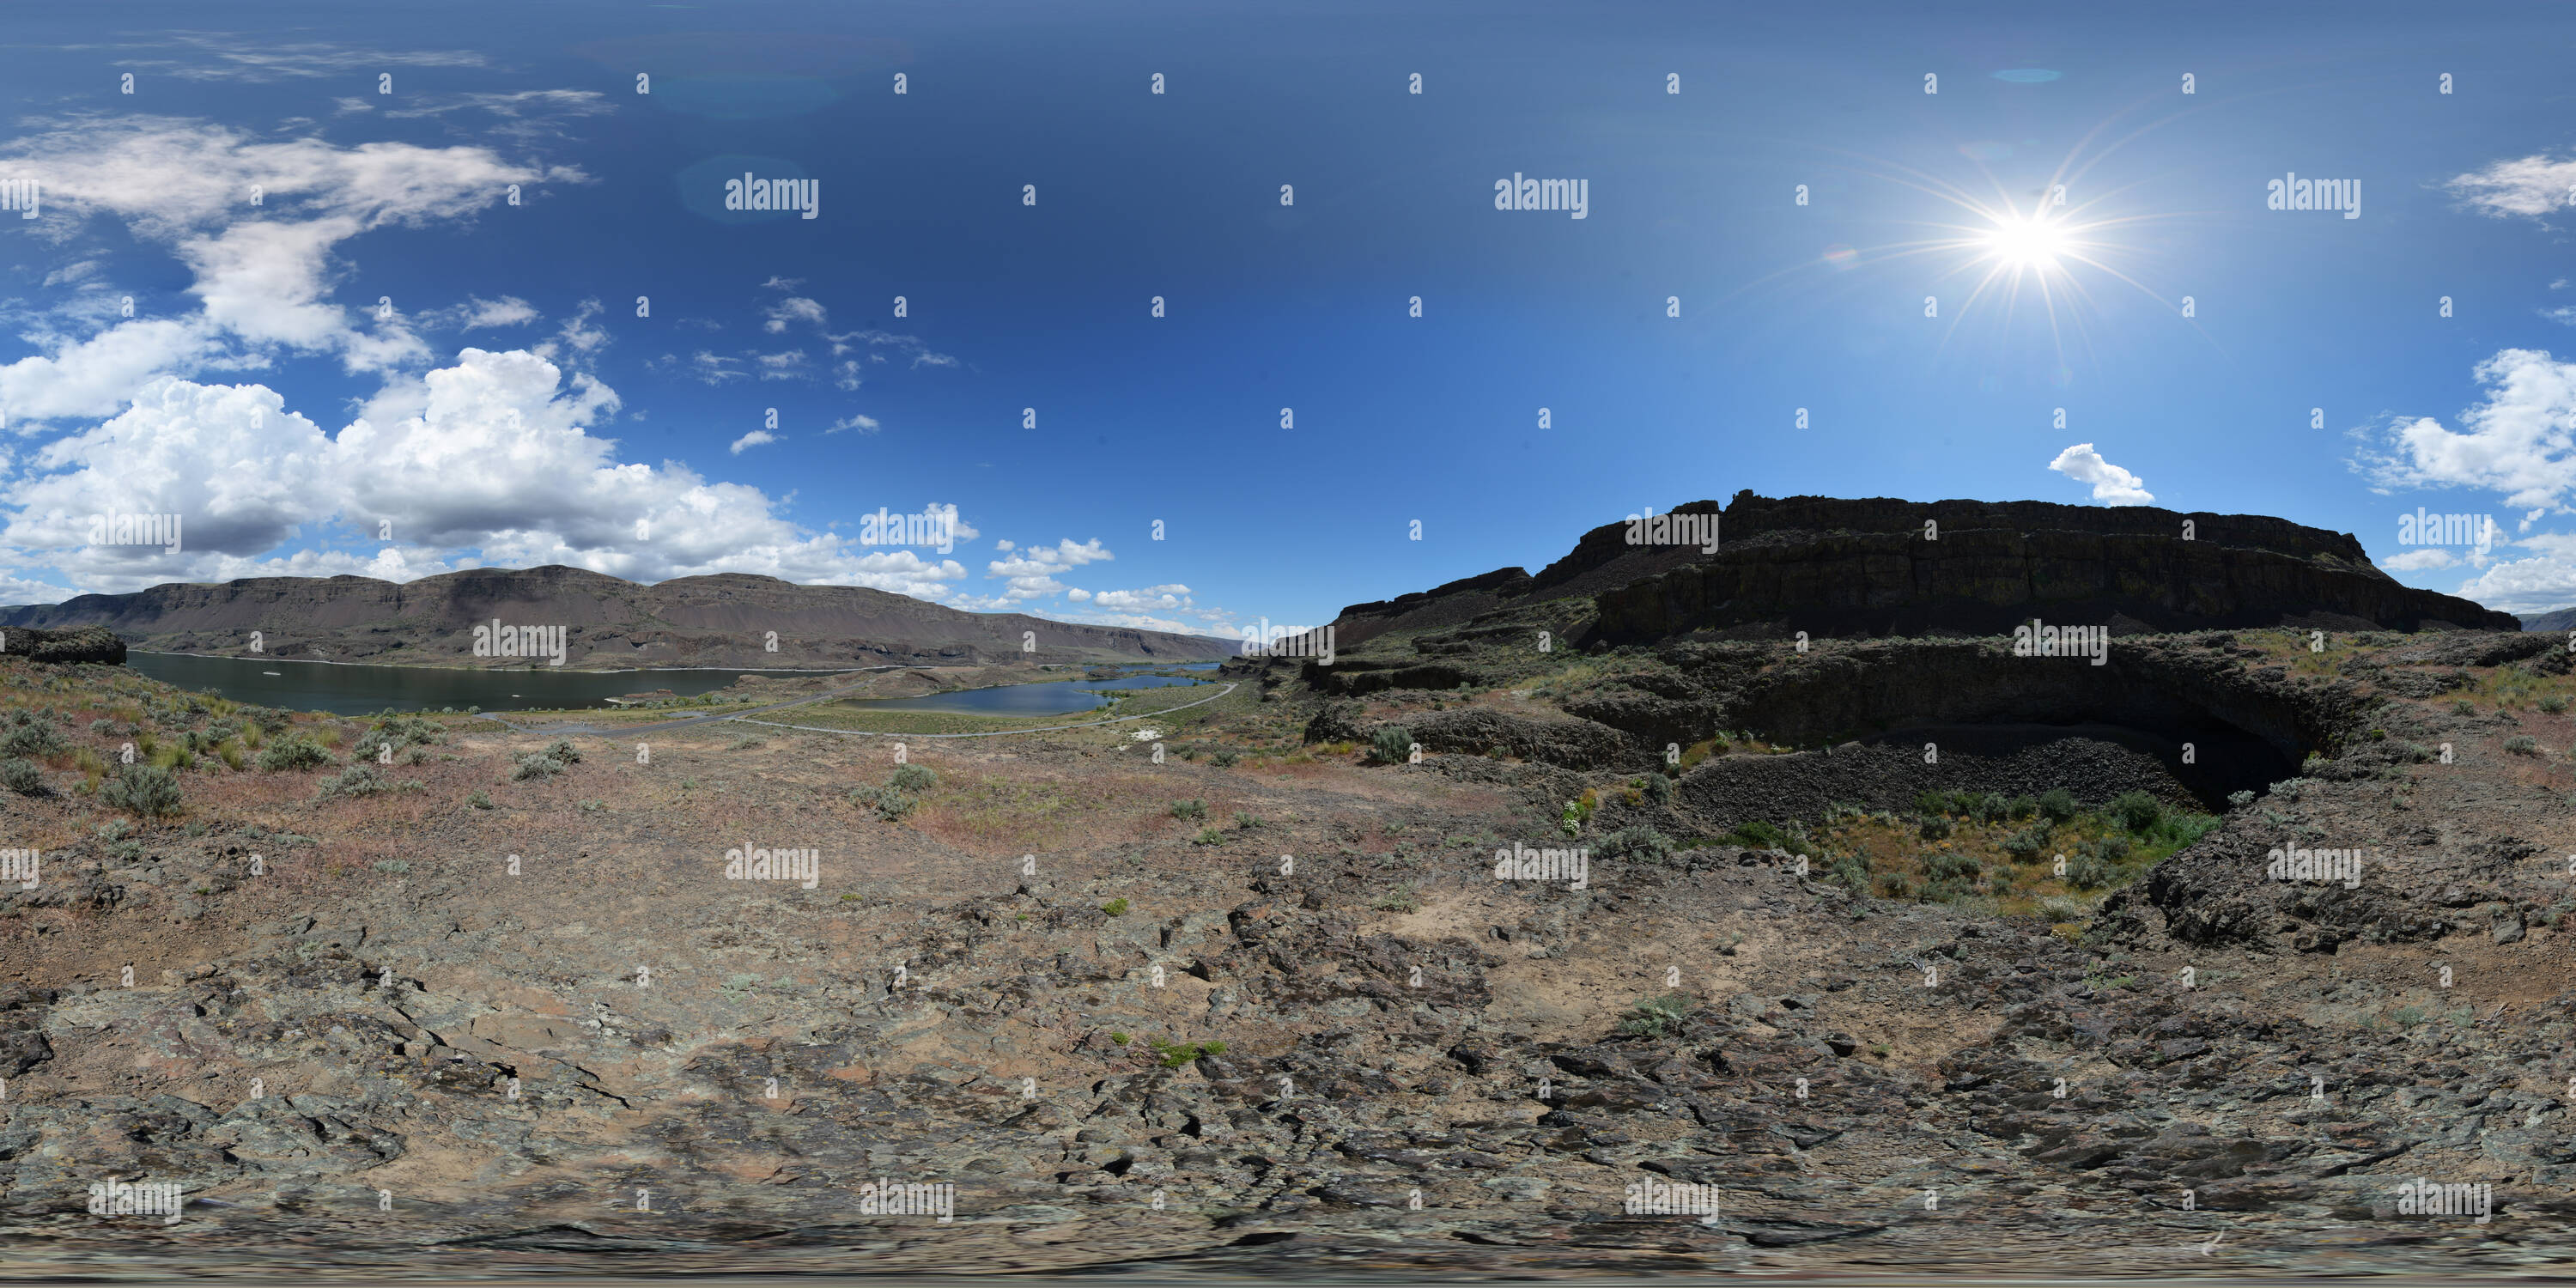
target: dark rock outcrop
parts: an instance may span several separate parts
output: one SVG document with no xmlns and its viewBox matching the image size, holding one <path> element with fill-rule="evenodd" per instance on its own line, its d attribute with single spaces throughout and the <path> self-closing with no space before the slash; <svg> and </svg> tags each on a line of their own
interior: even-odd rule
<svg viewBox="0 0 2576 1288">
<path fill-rule="evenodd" d="M 2404 586 L 2373 566 L 2355 538 L 2261 516 L 2186 514 L 2146 507 L 2098 508 L 2034 502 L 1772 499 L 1745 492 L 1724 509 L 1722 548 L 1675 568 L 1596 594 L 1599 637 L 1615 643 L 1653 640 L 1694 631 L 1751 627 L 1829 635 L 2006 632 L 2035 613 L 2066 624 L 2108 625 L 2116 634 L 2226 627 L 2520 629 L 2520 620 L 2454 597 Z M 1587 547 L 1625 541 L 1620 524 L 1586 534 Z"/>
<path fill-rule="evenodd" d="M 67 630 L 48 630 L 19 627 L 10 627 L 0 631 L 0 651 L 31 657 L 37 661 L 51 663 L 93 662 L 120 666 L 125 661 L 127 646 L 112 632 L 96 627 Z"/>
</svg>

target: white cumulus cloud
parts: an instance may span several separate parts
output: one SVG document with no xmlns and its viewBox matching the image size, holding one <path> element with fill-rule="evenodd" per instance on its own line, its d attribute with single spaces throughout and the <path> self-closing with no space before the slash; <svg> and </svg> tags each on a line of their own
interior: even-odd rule
<svg viewBox="0 0 2576 1288">
<path fill-rule="evenodd" d="M 2151 504 L 2156 498 L 2144 488 L 2143 480 L 2103 458 L 2091 443 L 2082 443 L 2065 448 L 2047 468 L 2091 486 L 2091 498 L 2110 506 Z"/>
</svg>

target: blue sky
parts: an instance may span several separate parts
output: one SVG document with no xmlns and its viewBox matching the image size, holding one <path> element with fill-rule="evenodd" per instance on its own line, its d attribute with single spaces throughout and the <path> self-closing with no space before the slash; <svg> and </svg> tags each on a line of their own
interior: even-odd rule
<svg viewBox="0 0 2576 1288">
<path fill-rule="evenodd" d="M 877 586 L 964 607 L 1225 634 L 1561 555 L 1582 531 L 1642 509 L 1735 493 L 2021 498 L 2270 514 L 2354 534 L 2400 579 L 2529 613 L 2576 602 L 2576 276 L 2568 262 L 2576 151 L 2562 72 L 2576 20 L 2544 9 L 2345 7 L 2332 22 L 2165 4 L 2116 15 L 2030 7 L 1563 5 L 968 5 L 458 5 L 394 15 L 317 5 L 160 5 L 16 16 L 0 56 L 0 177 L 40 183 L 39 217 L 0 216 L 0 602 L 250 575 L 418 576 L 467 566 L 569 563 L 644 580 L 723 570 Z M 955 507 L 961 535 L 951 551 L 861 546 L 860 515 Z M 725 174 L 817 180 L 817 218 L 722 210 Z M 2417 509 L 2496 516 L 2495 548 L 2401 546 L 2396 521 Z M 1494 209 L 1494 181 L 1514 174 L 1585 181 L 1587 214 Z M 2267 182 L 2292 175 L 2358 185 L 2359 214 L 2266 208 Z M 99 513 L 180 515 L 182 549 L 88 544 Z"/>
</svg>

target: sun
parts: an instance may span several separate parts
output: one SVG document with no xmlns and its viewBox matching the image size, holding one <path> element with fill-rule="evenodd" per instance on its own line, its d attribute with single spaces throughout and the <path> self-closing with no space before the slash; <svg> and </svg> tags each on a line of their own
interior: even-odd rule
<svg viewBox="0 0 2576 1288">
<path fill-rule="evenodd" d="M 2071 247 L 2065 228 L 2038 214 L 2027 216 L 2006 214 L 1992 217 L 1995 225 L 1983 238 L 1989 254 L 2015 270 L 2031 269 L 2044 271 L 2057 267 L 2059 256 Z"/>
</svg>

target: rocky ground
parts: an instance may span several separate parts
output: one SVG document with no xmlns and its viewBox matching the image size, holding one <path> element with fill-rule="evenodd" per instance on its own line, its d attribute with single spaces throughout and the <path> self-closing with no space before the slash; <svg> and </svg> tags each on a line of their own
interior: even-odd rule
<svg viewBox="0 0 2576 1288">
<path fill-rule="evenodd" d="M 1550 653 L 1446 627 L 1377 638 L 1341 667 L 1236 666 L 1237 694 L 1159 723 L 1163 759 L 1121 727 L 905 744 L 720 722 L 562 745 L 459 715 L 374 723 L 238 710 L 104 667 L 0 658 L 0 754 L 31 766 L 0 799 L 0 846 L 39 851 L 36 883 L 0 892 L 0 1194 L 11 1273 L 545 1273 L 1117 1270 L 1163 1274 L 1619 1275 L 1681 1272 L 2498 1275 L 2561 1268 L 2576 1248 L 2576 1065 L 2566 1054 L 2576 920 L 2576 737 L 2564 640 L 2493 633 L 2121 637 L 2104 668 L 1968 641 L 1749 643 Z M 92 1184 L 177 1181 L 182 1219 L 89 1212 Z M 2270 850 L 2359 850 L 2358 882 L 2270 879 Z M 1584 879 L 1496 879 L 1495 851 L 1585 849 Z M 2414 1181 L 2486 1189 L 2486 1217 L 2405 1211 Z M 728 879 L 730 850 L 814 851 L 787 879 Z M 925 1187 L 926 1212 L 865 1210 L 883 1183 Z M 168 763 L 176 802 L 118 760 Z"/>
</svg>

